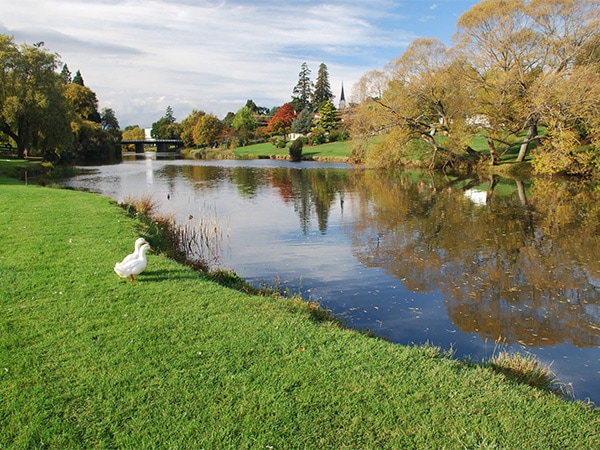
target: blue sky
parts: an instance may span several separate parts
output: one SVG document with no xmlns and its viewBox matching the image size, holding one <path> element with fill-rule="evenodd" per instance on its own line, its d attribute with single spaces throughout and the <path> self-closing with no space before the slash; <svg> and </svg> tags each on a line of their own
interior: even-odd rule
<svg viewBox="0 0 600 450">
<path fill-rule="evenodd" d="M 463 0 L 327 0 L 269 0 L 17 0 L 4 3 L 0 17 L 0 33 L 13 35 L 16 43 L 32 44 L 43 40 L 47 49 L 58 54 L 73 74 L 79 69 L 87 86 L 96 92 L 101 108 L 108 107 L 114 110 L 122 128 L 135 124 L 147 127 L 164 115 L 167 106 L 171 106 L 177 119 L 182 120 L 194 109 L 204 110 L 221 118 L 229 111 L 235 112 L 251 98 L 259 105 L 271 108 L 289 101 L 302 63 L 307 62 L 315 82 L 320 62 L 327 65 L 331 85 L 337 101 L 343 83 L 347 99 L 351 98 L 353 85 L 365 72 L 381 68 L 404 51 L 409 43 L 418 37 L 435 37 L 450 45 L 458 17 L 478 2 Z"/>
</svg>

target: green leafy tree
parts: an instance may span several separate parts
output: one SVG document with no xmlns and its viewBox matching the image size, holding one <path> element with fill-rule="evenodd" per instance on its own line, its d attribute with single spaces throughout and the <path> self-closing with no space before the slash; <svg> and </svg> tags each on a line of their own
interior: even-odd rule
<svg viewBox="0 0 600 450">
<path fill-rule="evenodd" d="M 137 125 L 131 125 L 126 127 L 123 131 L 122 138 L 124 140 L 145 140 L 145 131 Z"/>
<path fill-rule="evenodd" d="M 109 163 L 120 160 L 121 155 L 118 136 L 120 134 L 117 121 L 112 110 L 106 111 L 106 130 L 104 127 L 101 116 L 97 109 L 98 103 L 96 95 L 90 88 L 72 82 L 65 91 L 65 97 L 71 105 L 72 114 L 71 127 L 74 136 L 73 153 L 72 157 L 78 162 Z"/>
<path fill-rule="evenodd" d="M 225 116 L 222 121 L 225 127 L 230 127 L 231 129 L 233 121 L 235 117 L 235 113 L 234 113 L 230 111 Z"/>
<path fill-rule="evenodd" d="M 101 122 L 101 116 L 98 110 L 98 101 L 95 93 L 88 87 L 74 83 L 72 83 L 66 87 L 65 96 L 71 105 L 75 114 L 79 117 L 92 122 L 100 124 Z"/>
<path fill-rule="evenodd" d="M 166 110 L 165 115 L 160 119 L 152 124 L 151 132 L 151 136 L 155 139 L 180 139 L 182 130 L 181 125 L 177 123 L 172 110 L 171 106 L 168 106 Z"/>
<path fill-rule="evenodd" d="M 314 87 L 310 77 L 311 72 L 306 62 L 301 65 L 298 82 L 293 90 L 292 101 L 293 106 L 296 111 L 300 111 L 311 106 L 311 100 Z"/>
<path fill-rule="evenodd" d="M 237 111 L 232 121 L 232 127 L 235 132 L 233 136 L 240 141 L 242 145 L 246 145 L 250 140 L 254 131 L 257 127 L 257 123 L 255 117 L 247 106 L 245 106 Z"/>
<path fill-rule="evenodd" d="M 24 44 L 20 46 L 15 44 L 12 37 L 0 34 L 0 133 L 12 140 L 17 147 L 18 158 L 23 158 L 26 152 L 30 155 L 47 156 L 53 158 L 69 150 L 72 137 L 70 126 L 70 107 L 63 94 L 66 86 L 63 77 L 56 71 L 59 65 L 58 56 L 42 48 L 42 44 L 31 46 Z"/>
<path fill-rule="evenodd" d="M 210 114 L 206 114 L 199 118 L 194 128 L 193 136 L 195 145 L 199 147 L 206 147 L 211 146 L 216 143 L 222 130 L 222 122 L 214 115 Z"/>
<path fill-rule="evenodd" d="M 318 109 L 327 101 L 333 101 L 334 97 L 330 86 L 328 70 L 326 64 L 321 63 L 319 67 L 317 78 L 314 88 L 314 93 L 312 98 L 312 102 L 313 108 Z"/>
<path fill-rule="evenodd" d="M 245 106 L 249 108 L 251 112 L 259 116 L 265 116 L 269 114 L 269 108 L 265 107 L 257 106 L 255 102 L 253 100 L 249 99 L 247 101 Z"/>
<path fill-rule="evenodd" d="M 120 141 L 122 137 L 122 133 L 120 129 L 119 123 L 115 113 L 113 109 L 109 108 L 103 108 L 101 114 L 101 123 L 102 129 L 108 132 L 112 136 L 114 141 L 116 142 Z"/>
</svg>

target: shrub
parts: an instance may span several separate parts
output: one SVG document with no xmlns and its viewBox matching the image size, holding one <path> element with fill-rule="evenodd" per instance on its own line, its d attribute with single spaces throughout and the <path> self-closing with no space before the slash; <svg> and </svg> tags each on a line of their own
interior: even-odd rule
<svg viewBox="0 0 600 450">
<path fill-rule="evenodd" d="M 309 141 L 311 145 L 318 145 L 323 144 L 327 142 L 327 135 L 326 131 L 322 128 L 318 126 L 314 127 L 311 133 L 309 138 L 310 140 Z"/>
<path fill-rule="evenodd" d="M 278 136 L 271 138 L 271 143 L 277 148 L 285 148 L 286 144 L 286 141 L 282 138 Z"/>
<path fill-rule="evenodd" d="M 289 151 L 290 156 L 293 162 L 294 161 L 301 161 L 302 156 L 303 142 L 302 138 L 298 138 L 294 140 L 290 146 Z"/>
</svg>

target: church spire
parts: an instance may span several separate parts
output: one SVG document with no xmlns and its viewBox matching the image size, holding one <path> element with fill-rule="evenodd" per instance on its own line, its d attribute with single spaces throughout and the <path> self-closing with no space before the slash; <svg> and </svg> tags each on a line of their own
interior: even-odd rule
<svg viewBox="0 0 600 450">
<path fill-rule="evenodd" d="M 340 99 L 339 104 L 339 110 L 345 109 L 347 107 L 344 90 L 343 82 L 342 82 Z"/>
</svg>

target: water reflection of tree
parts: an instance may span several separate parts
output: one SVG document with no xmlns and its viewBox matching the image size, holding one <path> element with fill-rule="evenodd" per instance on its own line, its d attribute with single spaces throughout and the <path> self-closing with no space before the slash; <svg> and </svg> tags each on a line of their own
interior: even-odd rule
<svg viewBox="0 0 600 450">
<path fill-rule="evenodd" d="M 326 233 L 330 211 L 337 197 L 343 193 L 348 180 L 347 170 L 333 169 L 279 169 L 271 171 L 270 184 L 277 189 L 284 202 L 293 204 L 294 209 L 299 216 L 302 232 L 306 234 L 309 230 L 313 211 L 316 216 L 319 229 L 322 234 Z"/>
<path fill-rule="evenodd" d="M 600 285 L 599 254 L 600 206 L 598 189 L 561 183 L 539 183 L 530 191 L 529 206 L 525 200 L 523 186 L 512 185 L 512 193 L 502 181 L 484 206 L 477 206 L 463 195 L 468 181 L 413 178 L 407 175 L 390 176 L 367 171 L 356 186 L 359 191 L 360 216 L 352 232 L 355 255 L 364 265 L 381 267 L 403 281 L 406 287 L 415 291 L 439 290 L 444 294 L 449 316 L 462 331 L 478 333 L 490 339 L 501 337 L 531 346 L 548 345 L 569 341 L 578 346 L 598 345 L 600 341 L 600 295 L 594 284 Z"/>
<path fill-rule="evenodd" d="M 331 209 L 338 196 L 342 196 L 348 182 L 348 170 L 342 169 L 317 168 L 313 169 L 302 168 L 288 168 L 276 167 L 259 169 L 254 167 L 242 167 L 226 168 L 218 166 L 198 165 L 188 165 L 181 168 L 183 177 L 192 180 L 199 188 L 210 189 L 219 187 L 219 181 L 226 180 L 235 184 L 239 193 L 242 197 L 251 199 L 258 195 L 261 187 L 272 187 L 276 189 L 284 202 L 293 205 L 295 212 L 299 215 L 301 231 L 305 234 L 309 232 L 313 215 L 316 216 L 319 229 L 322 234 L 326 233 Z M 173 177 L 176 173 L 164 171 L 165 177 Z"/>
</svg>

